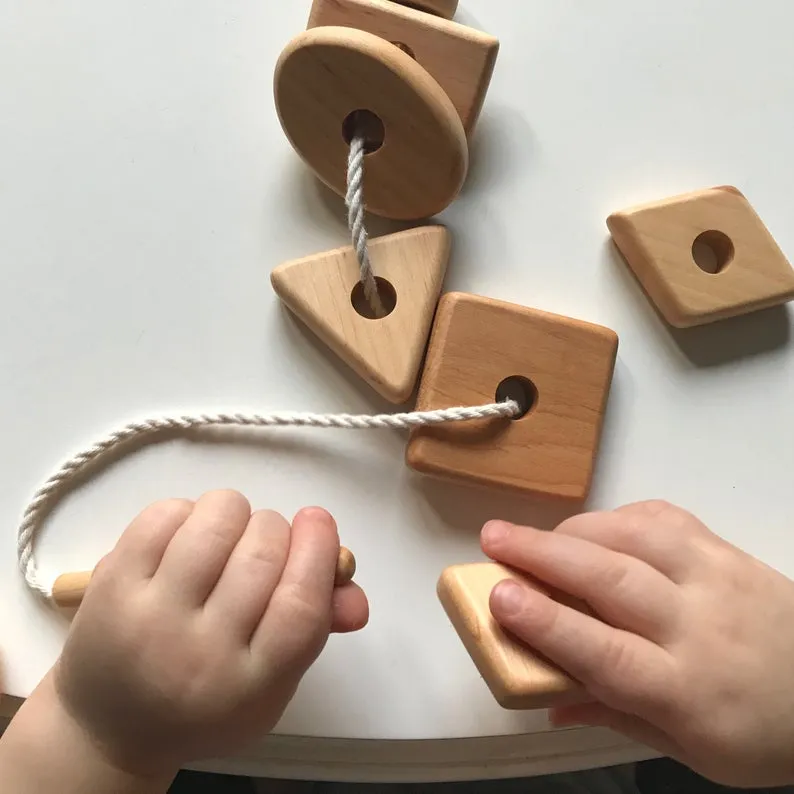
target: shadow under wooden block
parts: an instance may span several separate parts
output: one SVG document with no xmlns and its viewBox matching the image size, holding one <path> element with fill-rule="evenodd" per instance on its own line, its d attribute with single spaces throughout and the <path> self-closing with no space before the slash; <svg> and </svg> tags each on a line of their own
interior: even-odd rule
<svg viewBox="0 0 794 794">
<path fill-rule="evenodd" d="M 499 41 L 495 37 L 455 22 L 386 0 L 314 0 L 308 27 L 335 26 L 351 27 L 366 31 L 397 45 L 417 61 L 437 82 L 449 97 L 458 113 L 466 133 L 470 138 L 479 117 L 493 73 L 499 49 Z"/>
<path fill-rule="evenodd" d="M 526 414 L 514 420 L 481 420 L 454 425 L 417 428 L 412 434 L 405 454 L 408 465 L 419 472 L 466 483 L 579 502 L 588 497 L 618 346 L 618 336 L 610 329 L 500 301 L 462 293 L 448 293 L 440 301 L 416 407 L 421 411 L 482 404 L 512 398 L 524 406 Z"/>
<path fill-rule="evenodd" d="M 489 604 L 491 592 L 496 585 L 505 580 L 511 579 L 544 592 L 549 591 L 506 567 L 493 563 L 452 566 L 443 572 L 438 584 L 438 596 L 449 618 L 480 673 L 497 701 L 503 708 L 520 710 L 539 709 L 579 702 L 586 699 L 586 693 L 582 687 L 558 668 L 504 631 L 491 614 Z"/>
<path fill-rule="evenodd" d="M 607 223 L 616 245 L 648 295 L 668 323 L 677 328 L 688 328 L 775 306 L 794 299 L 794 271 L 781 250 L 746 198 L 735 187 L 718 187 L 674 197 L 628 209 L 611 215 Z"/>
<path fill-rule="evenodd" d="M 286 263 L 275 269 L 271 276 L 273 288 L 285 304 L 299 318 L 343 360 L 381 395 L 394 403 L 404 403 L 413 392 L 424 355 L 439 295 L 443 284 L 451 243 L 449 232 L 442 226 L 427 226 L 370 240 L 370 253 L 384 303 L 391 311 L 387 316 L 375 319 L 368 315 L 360 295 L 360 272 L 355 250 L 350 246 Z"/>
</svg>

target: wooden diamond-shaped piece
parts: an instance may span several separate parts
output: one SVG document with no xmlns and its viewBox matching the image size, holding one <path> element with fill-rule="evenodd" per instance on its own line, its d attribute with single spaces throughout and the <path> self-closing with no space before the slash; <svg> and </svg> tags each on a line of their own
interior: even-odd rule
<svg viewBox="0 0 794 794">
<path fill-rule="evenodd" d="M 581 502 L 589 492 L 618 345 L 617 335 L 612 330 L 576 320 L 470 294 L 450 293 L 441 297 L 418 398 L 418 411 L 485 404 L 513 396 L 528 412 L 516 420 L 497 419 L 419 428 L 413 432 L 406 451 L 406 463 L 417 471 L 463 482 Z"/>
<path fill-rule="evenodd" d="M 742 193 L 732 187 L 718 187 L 671 198 L 615 213 L 606 221 L 614 241 L 646 292 L 670 325 L 681 328 L 696 326 L 780 304 L 794 299 L 794 271 L 766 227 Z"/>
<path fill-rule="evenodd" d="M 371 319 L 357 310 L 354 304 L 359 285 L 359 266 L 354 249 L 350 246 L 283 264 L 271 273 L 271 282 L 275 291 L 290 310 L 383 397 L 395 403 L 405 402 L 411 396 L 417 380 L 447 266 L 451 243 L 449 231 L 443 226 L 427 226 L 372 239 L 369 244 L 370 255 L 377 278 L 394 308 L 386 317 Z"/>
<path fill-rule="evenodd" d="M 489 605 L 491 592 L 501 581 L 512 579 L 524 585 L 549 593 L 546 588 L 501 565 L 493 563 L 451 566 L 444 571 L 438 583 L 438 596 L 450 620 L 481 675 L 499 704 L 506 709 L 536 709 L 562 705 L 582 700 L 585 696 L 584 689 L 559 669 L 505 632 L 491 614 Z M 554 597 L 575 608 L 584 609 L 569 598 L 556 593 Z"/>
</svg>

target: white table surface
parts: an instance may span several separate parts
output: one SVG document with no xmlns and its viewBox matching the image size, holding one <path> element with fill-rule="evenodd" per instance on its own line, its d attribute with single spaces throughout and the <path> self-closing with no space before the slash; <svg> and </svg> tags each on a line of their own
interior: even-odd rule
<svg viewBox="0 0 794 794">
<path fill-rule="evenodd" d="M 0 0 L 0 366 L 3 421 L 0 568 L 0 645 L 9 693 L 26 696 L 57 656 L 68 624 L 28 594 L 15 567 L 15 526 L 32 491 L 61 459 L 122 422 L 162 413 L 225 409 L 371 412 L 390 409 L 282 310 L 269 285 L 269 271 L 280 261 L 338 246 L 346 241 L 341 203 L 313 180 L 281 134 L 272 101 L 272 73 L 279 51 L 305 24 L 310 0 L 169 0 L 165 2 Z M 729 183 L 743 189 L 785 251 L 794 256 L 791 175 L 794 165 L 794 54 L 790 38 L 794 7 L 788 0 L 600 0 L 463 0 L 460 20 L 500 36 L 503 48 L 473 147 L 471 173 L 461 198 L 441 217 L 453 231 L 455 248 L 446 288 L 476 292 L 608 325 L 620 333 L 621 345 L 591 504 L 595 508 L 660 496 L 689 507 L 731 541 L 794 576 L 791 476 L 794 466 L 794 357 L 788 347 L 792 314 L 784 308 L 688 332 L 672 332 L 660 321 L 609 244 L 604 218 L 616 208 L 701 187 Z M 279 734 L 323 740 L 375 740 L 387 755 L 393 740 L 428 740 L 426 748 L 452 747 L 435 741 L 545 732 L 545 713 L 505 713 L 494 703 L 436 601 L 435 580 L 445 565 L 479 559 L 478 529 L 495 516 L 551 526 L 565 511 L 426 480 L 403 467 L 403 436 L 289 429 L 205 443 L 176 440 L 147 448 L 105 470 L 56 510 L 40 545 L 41 566 L 50 574 L 92 567 L 138 510 L 155 499 L 224 487 L 242 489 L 254 503 L 291 514 L 305 504 L 320 503 L 336 514 L 344 543 L 355 550 L 372 607 L 372 625 L 358 636 L 333 639 L 279 726 Z M 516 755 L 529 772 L 620 760 L 644 752 L 598 732 L 580 731 L 526 739 Z M 485 741 L 461 744 L 472 775 L 500 773 L 483 765 L 499 757 Z M 246 769 L 266 773 L 281 756 L 266 748 L 248 757 Z M 467 776 L 449 761 L 422 776 Z M 374 745 L 313 744 L 337 760 L 338 748 Z M 373 232 L 390 231 L 389 223 L 372 221 Z"/>
</svg>

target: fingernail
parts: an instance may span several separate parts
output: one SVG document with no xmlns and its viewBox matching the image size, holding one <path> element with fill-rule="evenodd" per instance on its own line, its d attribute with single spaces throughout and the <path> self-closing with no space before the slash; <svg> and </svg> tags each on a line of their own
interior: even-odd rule
<svg viewBox="0 0 794 794">
<path fill-rule="evenodd" d="M 503 521 L 490 521 L 484 527 L 482 533 L 482 542 L 490 546 L 495 546 L 505 541 L 510 532 L 510 525 Z"/>
<path fill-rule="evenodd" d="M 513 617 L 523 611 L 525 605 L 526 599 L 523 589 L 519 584 L 513 581 L 507 580 L 497 585 L 492 594 L 494 605 L 502 617 Z"/>
</svg>

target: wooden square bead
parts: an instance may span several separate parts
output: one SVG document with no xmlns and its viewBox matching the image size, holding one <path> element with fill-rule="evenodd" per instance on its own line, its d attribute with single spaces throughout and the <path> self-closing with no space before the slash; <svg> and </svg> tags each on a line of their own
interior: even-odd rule
<svg viewBox="0 0 794 794">
<path fill-rule="evenodd" d="M 618 345 L 618 337 L 612 330 L 577 320 L 469 294 L 451 292 L 441 297 L 418 397 L 418 411 L 485 404 L 513 395 L 530 410 L 517 420 L 495 419 L 419 428 L 413 432 L 406 451 L 407 464 L 417 471 L 466 483 L 577 501 L 583 500 L 589 492 Z"/>
<path fill-rule="evenodd" d="M 331 26 L 351 27 L 368 32 L 395 44 L 409 54 L 434 78 L 451 100 L 459 115 L 467 135 L 471 134 L 481 110 L 492 75 L 499 48 L 499 41 L 492 36 L 460 24 L 385 0 L 314 0 L 308 27 Z"/>
<path fill-rule="evenodd" d="M 777 305 L 794 299 L 794 271 L 766 227 L 742 193 L 732 187 L 719 187 L 678 196 L 611 214 L 607 222 L 614 241 L 650 298 L 670 325 L 681 328 L 699 325 Z"/>
<path fill-rule="evenodd" d="M 503 566 L 493 563 L 452 566 L 443 572 L 437 587 L 438 596 L 451 622 L 485 682 L 500 705 L 507 709 L 531 709 L 548 708 L 583 700 L 584 689 L 558 668 L 504 631 L 491 614 L 489 604 L 491 591 L 502 581 L 512 579 L 524 585 L 549 593 L 547 589 Z M 560 598 L 572 606 L 581 607 L 570 600 Z"/>
</svg>

